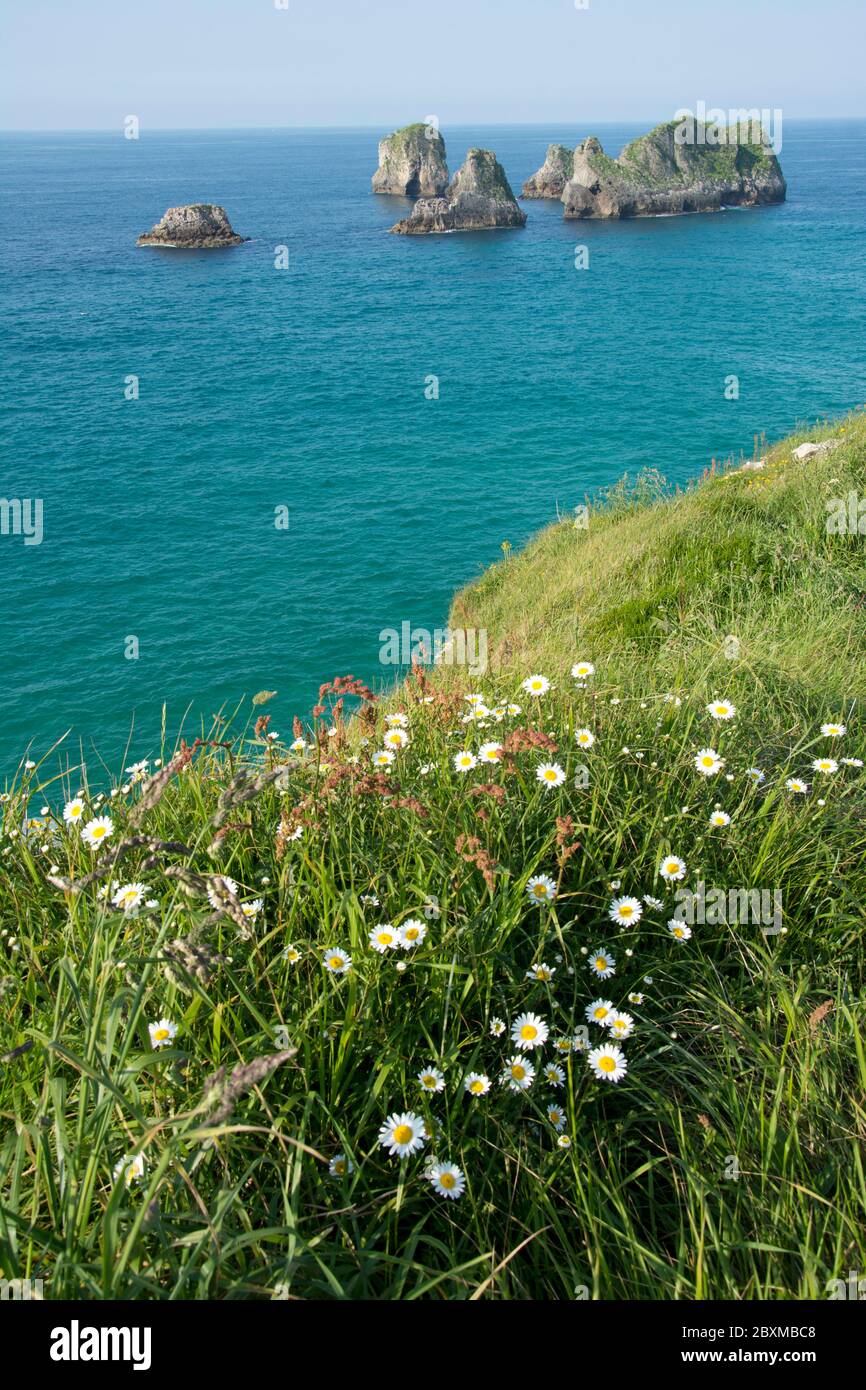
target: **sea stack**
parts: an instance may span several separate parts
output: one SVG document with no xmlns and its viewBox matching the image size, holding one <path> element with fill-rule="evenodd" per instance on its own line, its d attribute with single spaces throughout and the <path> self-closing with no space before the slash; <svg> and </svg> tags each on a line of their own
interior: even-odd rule
<svg viewBox="0 0 866 1390">
<path fill-rule="evenodd" d="M 188 249 L 208 249 L 239 245 L 248 239 L 234 233 L 224 208 L 209 204 L 193 204 L 168 209 L 160 220 L 150 231 L 139 236 L 136 245 Z"/>
<path fill-rule="evenodd" d="M 749 126 L 715 127 L 692 120 L 668 122 L 630 143 L 615 160 L 606 155 L 596 137 L 587 138 L 575 151 L 572 176 L 562 192 L 565 219 L 634 217 L 714 211 L 726 206 L 751 206 L 784 202 L 787 188 L 779 163 L 763 132 Z"/>
<path fill-rule="evenodd" d="M 417 123 L 400 129 L 379 143 L 379 166 L 372 178 L 373 193 L 407 196 L 415 198 L 440 196 L 446 190 L 449 180 L 444 139 L 435 127 Z"/>
<path fill-rule="evenodd" d="M 574 151 L 560 144 L 551 144 L 548 148 L 544 165 L 523 185 L 522 197 L 529 199 L 561 199 L 565 186 L 573 176 L 574 162 Z"/>
<path fill-rule="evenodd" d="M 464 163 L 441 197 L 419 199 L 409 217 L 400 221 L 389 230 L 397 234 L 416 235 L 523 227 L 526 222 L 526 213 L 519 207 L 504 171 L 492 151 L 471 148 Z"/>
</svg>

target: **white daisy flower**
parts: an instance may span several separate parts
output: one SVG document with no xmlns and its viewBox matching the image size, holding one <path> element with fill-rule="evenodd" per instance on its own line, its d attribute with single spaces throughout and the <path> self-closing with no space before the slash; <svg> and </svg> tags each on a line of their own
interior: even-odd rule
<svg viewBox="0 0 866 1390">
<path fill-rule="evenodd" d="M 457 772 L 464 773 L 474 768 L 477 763 L 477 759 L 471 751 L 463 749 L 453 757 L 453 767 Z"/>
<path fill-rule="evenodd" d="M 305 751 L 307 745 L 303 737 L 297 737 L 289 746 L 290 751 L 297 753 Z"/>
<path fill-rule="evenodd" d="M 639 921 L 643 913 L 643 905 L 634 897 L 625 896 L 613 899 L 609 909 L 609 919 L 624 925 L 632 925 Z"/>
<path fill-rule="evenodd" d="M 685 861 L 675 855 L 665 856 L 660 865 L 658 872 L 662 878 L 669 882 L 678 880 L 682 880 L 685 876 L 687 867 Z"/>
<path fill-rule="evenodd" d="M 812 762 L 812 769 L 825 774 L 838 772 L 838 763 L 833 758 L 820 758 Z"/>
<path fill-rule="evenodd" d="M 389 950 L 396 950 L 400 944 L 400 932 L 389 923 L 379 925 L 371 930 L 368 936 L 369 943 L 377 953 L 382 954 Z"/>
<path fill-rule="evenodd" d="M 390 749 L 383 749 L 373 753 L 371 761 L 373 766 L 381 768 L 387 767 L 393 764 L 395 760 L 395 753 Z"/>
<path fill-rule="evenodd" d="M 793 793 L 802 795 L 807 793 L 809 789 L 809 785 L 800 779 L 791 777 L 786 782 L 787 789 Z"/>
<path fill-rule="evenodd" d="M 731 818 L 729 814 L 721 810 L 714 810 L 709 817 L 709 823 L 711 827 L 721 828 L 730 824 Z"/>
<path fill-rule="evenodd" d="M 613 1082 L 617 1082 L 625 1076 L 627 1071 L 627 1064 L 626 1057 L 619 1048 L 611 1044 L 605 1044 L 590 1051 L 588 1058 L 588 1064 L 597 1078 Z"/>
<path fill-rule="evenodd" d="M 407 746 L 409 742 L 409 736 L 402 728 L 391 728 L 383 735 L 383 743 L 386 748 L 399 750 Z"/>
<path fill-rule="evenodd" d="M 565 1078 L 565 1072 L 562 1067 L 557 1064 L 553 1063 L 547 1065 L 544 1070 L 544 1077 L 547 1084 L 553 1087 L 558 1087 L 564 1084 Z M 570 1049 L 570 1042 L 566 1041 L 566 1046 Z"/>
<path fill-rule="evenodd" d="M 552 967 L 543 962 L 532 966 L 526 973 L 526 978 L 546 983 L 551 981 L 555 973 L 556 967 Z"/>
<path fill-rule="evenodd" d="M 435 1163 L 429 1169 L 426 1175 L 437 1193 L 446 1199 L 457 1200 L 462 1196 L 465 1190 L 465 1177 L 461 1169 L 454 1164 L 446 1163 Z"/>
<path fill-rule="evenodd" d="M 114 906 L 121 908 L 128 913 L 134 913 L 143 901 L 147 885 L 137 882 L 124 885 L 117 890 L 112 899 Z"/>
<path fill-rule="evenodd" d="M 857 768 L 861 768 L 864 766 L 863 759 L 846 757 L 841 759 L 842 764 L 848 766 Z"/>
<path fill-rule="evenodd" d="M 511 1041 L 522 1050 L 529 1050 L 542 1047 L 547 1040 L 549 1032 L 547 1023 L 539 1016 L 528 1011 L 518 1016 L 512 1025 L 511 1032 Z"/>
<path fill-rule="evenodd" d="M 842 737 L 846 732 L 848 727 L 843 724 L 831 723 L 824 723 L 821 727 L 821 734 L 827 737 Z"/>
<path fill-rule="evenodd" d="M 680 941 L 686 941 L 690 939 L 692 935 L 691 928 L 678 919 L 674 918 L 669 921 L 668 926 L 668 930 L 673 938 Z"/>
<path fill-rule="evenodd" d="M 559 1135 L 557 1142 L 557 1146 L 562 1149 L 566 1149 L 570 1148 L 572 1142 L 570 1136 L 564 1133 Z"/>
<path fill-rule="evenodd" d="M 585 1016 L 588 1022 L 603 1025 L 607 1025 L 609 1018 L 614 1011 L 614 1006 L 612 1002 L 608 1000 L 597 999 L 588 1005 L 585 1010 Z"/>
<path fill-rule="evenodd" d="M 536 776 L 537 780 L 546 786 L 552 788 L 559 786 L 565 781 L 565 773 L 559 764 L 553 764 L 542 764 L 537 767 L 536 772 Z"/>
<path fill-rule="evenodd" d="M 349 1175 L 355 1170 L 351 1161 L 344 1153 L 338 1153 L 329 1161 L 329 1172 L 331 1176 L 340 1179 Z"/>
<path fill-rule="evenodd" d="M 64 805 L 63 818 L 67 824 L 76 824 L 83 818 L 85 808 L 82 798 L 74 798 Z"/>
<path fill-rule="evenodd" d="M 506 710 L 507 714 L 512 717 L 516 717 L 522 713 L 522 707 L 518 704 L 513 702 L 507 703 Z"/>
<path fill-rule="evenodd" d="M 427 925 L 419 919 L 407 919 L 400 928 L 399 938 L 402 949 L 407 950 L 423 942 L 427 932 Z"/>
<path fill-rule="evenodd" d="M 444 1074 L 436 1068 L 431 1066 L 419 1072 L 417 1079 L 423 1091 L 430 1093 L 440 1093 L 444 1090 L 445 1084 Z"/>
<path fill-rule="evenodd" d="M 393 1112 L 379 1130 L 378 1144 L 387 1149 L 389 1153 L 403 1158 L 415 1152 L 422 1147 L 425 1141 L 425 1124 L 423 1119 L 412 1112 Z"/>
<path fill-rule="evenodd" d="M 736 713 L 736 706 L 725 700 L 713 700 L 707 707 L 708 713 L 717 720 L 723 721 L 727 721 L 733 718 Z"/>
<path fill-rule="evenodd" d="M 390 728 L 406 729 L 409 725 L 409 720 L 407 714 L 398 712 L 386 715 L 385 722 Z"/>
<path fill-rule="evenodd" d="M 635 1006 L 639 1006 L 643 1004 L 645 996 L 639 992 L 633 992 L 628 994 L 628 1002 Z"/>
<path fill-rule="evenodd" d="M 516 1054 L 508 1059 L 502 1077 L 502 1084 L 506 1085 L 513 1091 L 518 1092 L 528 1090 L 531 1086 L 535 1077 L 535 1069 L 528 1060 Z"/>
<path fill-rule="evenodd" d="M 294 945 L 288 945 L 282 953 L 285 960 L 290 964 L 294 964 L 301 959 L 301 953 Z"/>
<path fill-rule="evenodd" d="M 483 1096 L 489 1092 L 491 1085 L 489 1078 L 485 1074 L 473 1072 L 469 1072 L 464 1079 L 464 1087 L 467 1093 L 474 1097 Z"/>
<path fill-rule="evenodd" d="M 644 895 L 643 900 L 644 904 L 649 908 L 653 910 L 663 910 L 664 904 L 660 900 L 650 895 Z"/>
<path fill-rule="evenodd" d="M 530 676 L 522 682 L 522 687 L 528 694 L 536 696 L 542 696 L 547 693 L 550 688 L 550 682 L 545 676 L 536 674 Z"/>
<path fill-rule="evenodd" d="M 608 1021 L 607 1025 L 611 1033 L 616 1037 L 622 1040 L 630 1036 L 634 1029 L 634 1020 L 632 1016 L 624 1012 L 614 1012 Z"/>
<path fill-rule="evenodd" d="M 151 1045 L 154 1050 L 170 1046 L 177 1032 L 177 1025 L 168 1019 L 164 1018 L 156 1022 L 148 1024 L 148 1029 Z"/>
<path fill-rule="evenodd" d="M 83 828 L 81 832 L 81 837 L 85 844 L 92 848 L 96 847 L 113 834 L 114 825 L 112 819 L 107 816 L 101 816 L 90 820 Z"/>
<path fill-rule="evenodd" d="M 241 905 L 241 910 L 243 914 L 247 919 L 254 920 L 262 910 L 264 903 L 262 898 L 258 898 L 242 904 Z"/>
<path fill-rule="evenodd" d="M 122 1180 L 127 1187 L 143 1178 L 146 1166 L 143 1154 L 125 1156 L 114 1166 L 113 1177 L 115 1182 Z"/>
<path fill-rule="evenodd" d="M 724 765 L 724 760 L 720 758 L 716 751 L 711 748 L 706 748 L 699 751 L 694 759 L 694 764 L 697 770 L 703 775 L 709 777 L 717 774 Z"/>
<path fill-rule="evenodd" d="M 209 882 L 207 886 L 207 894 L 210 904 L 216 910 L 220 910 L 222 906 L 217 890 L 217 886 Z M 223 885 L 233 896 L 237 897 L 239 890 L 239 886 L 235 880 L 227 875 L 221 875 L 220 878 Z"/>
<path fill-rule="evenodd" d="M 527 882 L 526 890 L 531 900 L 535 902 L 552 902 L 556 897 L 556 884 L 548 875 L 538 875 L 533 877 Z"/>
<path fill-rule="evenodd" d="M 497 1037 L 502 1036 L 506 1030 L 506 1024 L 501 1018 L 495 1017 L 490 1020 L 489 1030 L 492 1036 Z"/>
<path fill-rule="evenodd" d="M 588 728 L 581 728 L 575 731 L 575 739 L 579 746 L 585 748 L 589 748 L 593 746 L 595 742 L 595 736 Z"/>
<path fill-rule="evenodd" d="M 330 973 L 337 975 L 341 975 L 347 972 L 351 966 L 351 958 L 349 954 L 337 948 L 327 950 L 324 954 L 323 964 Z"/>
<path fill-rule="evenodd" d="M 745 776 L 751 780 L 756 785 L 762 784 L 766 779 L 765 773 L 760 769 L 756 767 L 751 767 L 746 769 Z"/>
<path fill-rule="evenodd" d="M 478 757 L 481 762 L 490 763 L 498 763 L 501 759 L 503 750 L 503 746 L 499 743 L 495 742 L 487 742 L 480 747 Z"/>
<path fill-rule="evenodd" d="M 573 666 L 571 670 L 571 674 L 574 679 L 582 681 L 595 674 L 595 667 L 591 662 L 585 661 L 580 661 Z"/>
<path fill-rule="evenodd" d="M 564 1128 L 566 1123 L 566 1116 L 562 1107 L 554 1104 L 548 1107 L 546 1112 L 548 1120 L 553 1127 L 557 1132 L 561 1132 Z"/>
<path fill-rule="evenodd" d="M 592 953 L 588 966 L 599 979 L 607 979 L 615 974 L 615 958 L 608 952 L 600 950 Z"/>
</svg>

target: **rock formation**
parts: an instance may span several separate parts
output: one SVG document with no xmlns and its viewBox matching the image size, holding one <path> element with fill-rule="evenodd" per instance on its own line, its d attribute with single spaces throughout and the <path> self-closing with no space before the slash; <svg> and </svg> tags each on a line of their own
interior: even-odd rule
<svg viewBox="0 0 866 1390">
<path fill-rule="evenodd" d="M 463 165 L 448 186 L 443 197 L 419 199 L 409 217 L 398 222 L 390 231 L 407 235 L 522 227 L 526 222 L 526 214 L 518 205 L 503 169 L 492 151 L 471 148 Z"/>
<path fill-rule="evenodd" d="M 438 131 L 419 122 L 400 129 L 379 143 L 379 167 L 371 180 L 373 193 L 402 195 L 414 197 L 435 197 L 444 193 L 449 181 L 444 139 Z"/>
<path fill-rule="evenodd" d="M 765 138 L 756 142 L 750 127 L 721 129 L 692 122 L 668 122 L 629 144 L 615 160 L 605 154 L 598 140 L 591 136 L 575 150 L 573 172 L 562 193 L 565 218 L 619 218 L 712 211 L 727 205 L 747 206 L 783 202 L 787 188 L 779 163 Z"/>
<path fill-rule="evenodd" d="M 566 184 L 573 177 L 574 161 L 574 151 L 560 144 L 551 144 L 548 148 L 544 164 L 523 186 L 522 197 L 530 199 L 561 199 Z"/>
<path fill-rule="evenodd" d="M 204 249 L 232 246 L 243 243 L 247 239 L 234 233 L 226 213 L 222 207 L 208 204 L 195 204 L 170 208 L 150 231 L 138 237 L 137 245 L 191 249 Z"/>
</svg>

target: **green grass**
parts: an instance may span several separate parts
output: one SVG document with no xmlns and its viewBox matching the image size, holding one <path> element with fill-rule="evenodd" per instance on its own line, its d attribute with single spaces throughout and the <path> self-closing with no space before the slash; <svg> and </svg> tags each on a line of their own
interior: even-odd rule
<svg viewBox="0 0 866 1390">
<path fill-rule="evenodd" d="M 810 435 L 838 440 L 834 452 L 800 465 L 783 440 L 760 472 L 723 471 L 674 496 L 655 474 L 619 486 L 591 507 L 587 529 L 560 522 L 457 596 L 452 621 L 488 630 L 492 665 L 483 678 L 443 666 L 344 724 L 331 692 L 306 752 L 222 721 L 168 783 L 128 782 L 101 806 L 77 769 L 58 776 L 53 754 L 8 787 L 0 863 L 0 1113 L 0 1268 L 4 1277 L 42 1277 L 47 1298 L 800 1298 L 825 1296 L 830 1280 L 866 1268 L 863 959 L 866 834 L 863 770 L 840 760 L 866 757 L 865 537 L 826 534 L 826 499 L 866 491 L 866 420 L 859 415 Z M 563 1088 L 535 1084 L 518 1096 L 498 1083 L 511 1044 L 490 1035 L 490 1020 L 534 1010 L 558 1037 L 579 1036 L 587 1003 L 603 996 L 634 1015 L 626 1075 L 616 1086 L 593 1078 L 583 1050 L 540 1053 L 567 1071 Z M 686 883 L 782 891 L 784 932 L 768 935 L 754 922 L 697 925 L 683 944 L 667 932 L 675 895 L 657 873 L 669 853 L 686 859 Z M 106 850 L 88 850 L 76 829 L 27 822 L 82 789 L 91 815 L 109 810 L 115 826 Z M 426 1118 L 435 1136 L 424 1152 L 400 1163 L 376 1143 L 385 1116 L 407 1108 Z M 428 928 L 421 945 L 379 957 L 366 943 L 374 925 L 417 918 Z M 382 744 L 384 711 L 403 711 L 411 741 L 377 783 L 369 758 Z M 458 1203 L 439 1198 L 423 1175 L 432 1154 L 464 1170 L 467 1190 Z M 625 931 L 607 918 L 615 892 L 664 900 Z M 462 724 L 468 691 L 522 705 L 521 714 Z M 506 762 L 457 773 L 452 756 L 491 740 L 514 749 Z M 133 835 L 147 835 L 113 867 L 107 899 L 95 883 L 68 889 Z M 155 906 L 130 916 L 110 905 L 117 885 L 141 881 Z M 525 888 L 533 874 L 550 874 L 559 889 L 553 904 L 533 905 Z M 604 946 L 617 957 L 614 977 L 593 982 L 585 954 Z M 170 1049 L 153 1051 L 146 1025 L 167 1016 L 179 1026 Z M 139 1182 L 114 1181 L 115 1164 L 142 1151 L 147 1165 Z M 701 778 L 692 758 L 710 745 L 726 760 L 719 776 Z M 336 979 L 321 964 L 328 946 L 351 952 L 352 969 Z M 445 1074 L 444 1092 L 424 1097 L 415 1076 L 432 1063 Z M 561 1148 L 545 1111 L 554 1100 L 563 1106 L 571 1147 Z M 470 1100 L 462 1079 L 472 1069 L 491 1076 L 490 1094 Z M 567 773 L 560 788 L 541 786 L 535 768 L 549 758 Z M 234 878 L 239 893 L 207 898 L 204 875 Z M 705 709 L 717 695 L 737 704 L 736 718 L 720 724 Z M 539 700 L 519 688 L 528 674 L 544 673 L 554 687 Z M 200 951 L 197 974 L 179 966 L 177 940 Z M 336 1153 L 349 1154 L 354 1172 L 338 1180 L 327 1169 Z M 579 658 L 597 667 L 584 689 L 569 674 Z M 525 978 L 540 961 L 557 968 L 550 984 Z M 841 762 L 832 775 L 810 770 L 819 755 Z M 236 905 L 260 897 L 263 910 L 248 921 Z M 732 816 L 727 828 L 709 829 L 717 803 Z M 822 737 L 823 721 L 847 724 L 844 738 Z M 806 797 L 786 790 L 792 774 L 812 785 Z M 579 750 L 573 732 L 586 726 L 595 746 Z M 754 764 L 767 774 L 759 788 L 743 775 Z"/>
</svg>

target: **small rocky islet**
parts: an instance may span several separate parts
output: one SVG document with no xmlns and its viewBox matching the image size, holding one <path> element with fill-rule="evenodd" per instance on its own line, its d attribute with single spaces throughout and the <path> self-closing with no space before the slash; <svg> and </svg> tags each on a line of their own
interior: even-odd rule
<svg viewBox="0 0 866 1390">
<path fill-rule="evenodd" d="M 411 214 L 397 222 L 389 231 L 403 235 L 417 235 L 523 227 L 527 219 L 511 188 L 504 170 L 492 151 L 475 148 L 469 150 L 462 166 L 450 181 L 444 139 L 435 127 L 414 124 L 398 130 L 379 143 L 379 166 L 372 179 L 373 192 L 418 197 Z"/>
<path fill-rule="evenodd" d="M 211 204 L 194 204 L 169 208 L 150 231 L 139 236 L 136 245 L 181 249 L 214 249 L 239 245 L 247 239 L 234 232 L 224 208 Z"/>
</svg>

